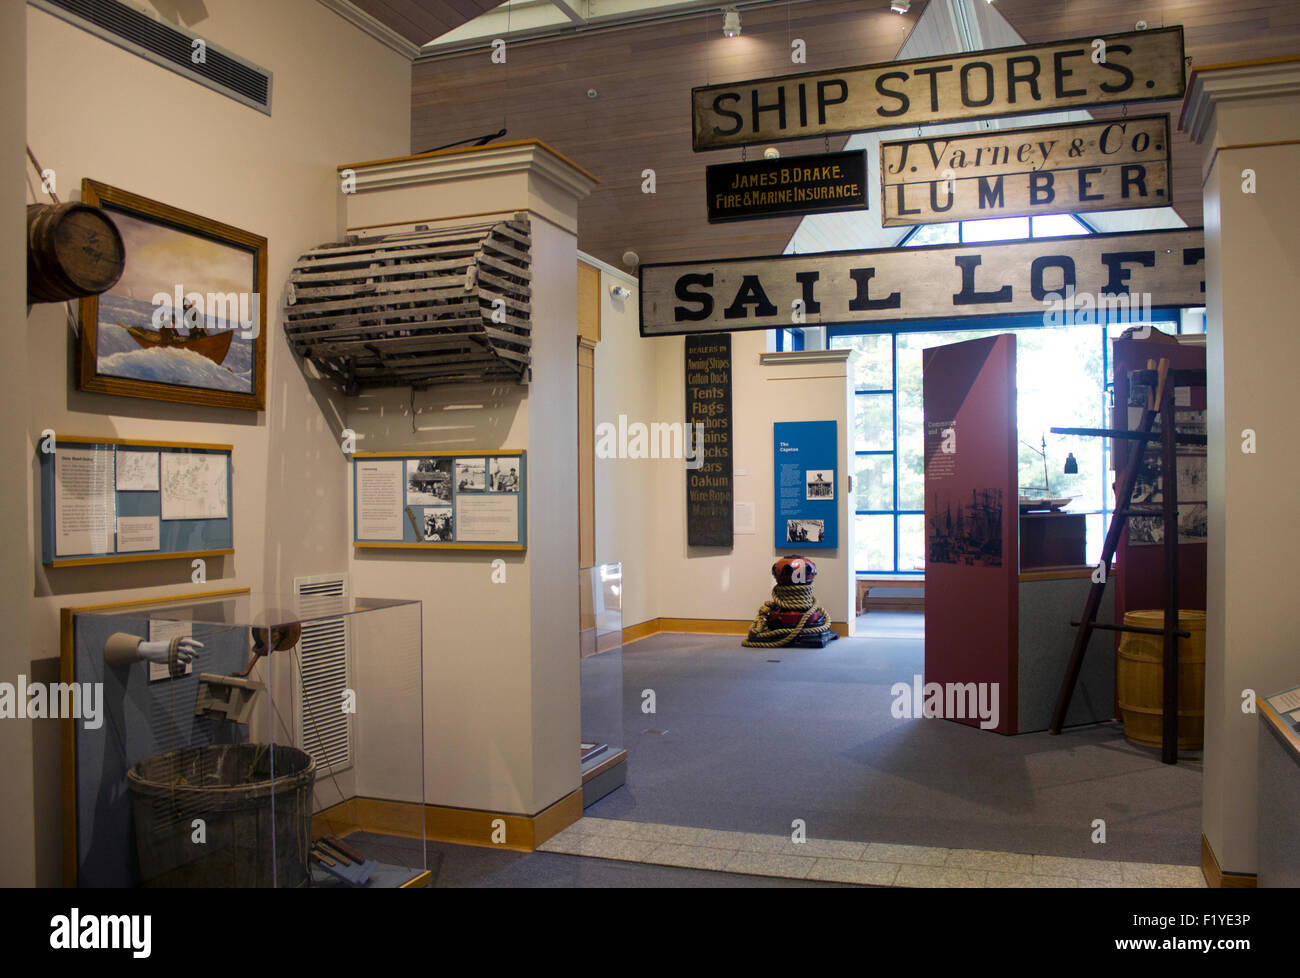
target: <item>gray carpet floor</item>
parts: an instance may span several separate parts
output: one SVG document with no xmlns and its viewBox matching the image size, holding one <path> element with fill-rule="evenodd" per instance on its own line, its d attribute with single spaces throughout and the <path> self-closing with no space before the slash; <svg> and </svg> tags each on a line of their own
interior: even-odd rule
<svg viewBox="0 0 1300 978">
<path fill-rule="evenodd" d="M 1157 752 L 1127 744 L 1118 723 L 1071 728 L 1056 737 L 1041 733 L 1008 737 L 939 719 L 894 719 L 890 686 L 923 671 L 920 615 L 874 612 L 860 619 L 865 634 L 818 649 L 744 649 L 738 637 L 662 634 L 628 645 L 616 659 L 592 669 L 584 659 L 584 700 L 623 696 L 623 743 L 629 752 L 628 783 L 587 810 L 586 815 L 735 831 L 788 834 L 795 819 L 803 819 L 808 837 L 1190 865 L 1200 863 L 1201 755 L 1185 755 L 1177 765 L 1161 765 Z M 654 690 L 656 713 L 642 713 L 643 690 Z M 1105 820 L 1105 844 L 1092 842 L 1097 819 Z"/>
</svg>

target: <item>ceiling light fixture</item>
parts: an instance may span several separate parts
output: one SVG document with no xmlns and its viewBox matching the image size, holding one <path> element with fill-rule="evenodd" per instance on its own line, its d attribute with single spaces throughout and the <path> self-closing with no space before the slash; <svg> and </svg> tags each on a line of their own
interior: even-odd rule
<svg viewBox="0 0 1300 978">
<path fill-rule="evenodd" d="M 739 36 L 742 30 L 741 24 L 740 15 L 737 9 L 733 7 L 724 9 L 723 26 L 723 33 L 725 37 L 731 38 Z"/>
<path fill-rule="evenodd" d="M 891 4 L 891 10 L 898 14 L 906 14 L 910 7 L 910 0 L 894 0 Z"/>
</svg>

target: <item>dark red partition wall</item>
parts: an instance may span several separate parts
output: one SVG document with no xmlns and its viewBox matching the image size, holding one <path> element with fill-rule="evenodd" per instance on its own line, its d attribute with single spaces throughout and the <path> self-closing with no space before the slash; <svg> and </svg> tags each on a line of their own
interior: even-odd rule
<svg viewBox="0 0 1300 978">
<path fill-rule="evenodd" d="M 1015 336 L 1002 335 L 928 349 L 923 352 L 923 398 L 925 425 L 925 518 L 926 524 L 925 683 L 997 683 L 998 733 L 1013 734 L 1017 729 L 1018 617 L 1018 512 Z M 947 435 L 951 452 L 943 451 L 946 433 L 951 427 L 955 440 Z M 978 717 L 957 720 L 978 727 Z"/>
<path fill-rule="evenodd" d="M 1164 563 L 1162 546 L 1138 546 L 1130 544 L 1130 529 L 1126 526 L 1120 538 L 1114 574 L 1116 581 L 1116 617 L 1121 622 L 1125 611 L 1159 608 L 1164 604 Z M 1129 371 L 1145 368 L 1147 360 L 1169 359 L 1172 369 L 1206 369 L 1205 346 L 1193 346 L 1149 340 L 1115 339 L 1112 346 L 1114 367 L 1115 395 L 1112 423 L 1117 428 L 1128 428 Z M 1183 608 L 1204 610 L 1206 606 L 1207 545 L 1203 543 L 1181 543 L 1179 549 L 1180 604 Z M 1189 392 L 1189 403 L 1175 410 L 1205 411 L 1207 406 L 1205 388 L 1192 388 Z M 1206 499 L 1204 488 L 1178 485 L 1179 503 Z M 1126 461 L 1127 444 L 1114 445 L 1113 464 L 1118 475 Z M 1180 446 L 1180 454 L 1189 450 Z"/>
</svg>

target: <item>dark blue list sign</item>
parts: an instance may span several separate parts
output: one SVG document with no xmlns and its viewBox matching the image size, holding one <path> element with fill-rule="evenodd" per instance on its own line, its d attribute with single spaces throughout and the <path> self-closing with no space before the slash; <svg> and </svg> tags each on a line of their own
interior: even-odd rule
<svg viewBox="0 0 1300 978">
<path fill-rule="evenodd" d="M 685 342 L 686 441 L 687 523 L 688 545 L 730 547 L 733 543 L 733 478 L 731 408 L 731 337 L 729 333 L 689 335 Z M 697 440 L 702 430 L 703 445 Z"/>
</svg>

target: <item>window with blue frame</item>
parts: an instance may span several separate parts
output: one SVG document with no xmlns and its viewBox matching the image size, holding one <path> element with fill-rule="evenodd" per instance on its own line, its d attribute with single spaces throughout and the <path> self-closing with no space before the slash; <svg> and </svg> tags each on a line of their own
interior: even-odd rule
<svg viewBox="0 0 1300 978">
<path fill-rule="evenodd" d="M 1045 325 L 1041 313 L 993 319 L 965 319 L 828 327 L 827 346 L 856 349 L 853 487 L 856 522 L 855 568 L 859 574 L 918 574 L 924 572 L 924 491 L 921 355 L 925 348 L 1006 332 L 1016 334 L 1021 491 L 1075 497 L 1069 511 L 1088 514 L 1089 561 L 1098 558 L 1111 507 L 1108 440 L 1052 435 L 1051 427 L 1101 427 L 1109 424 L 1110 340 L 1134 324 L 1053 327 Z M 917 227 L 904 243 L 927 244 L 1000 238 L 1090 233 L 1086 226 L 1071 214 L 977 222 Z M 1168 333 L 1182 332 L 1179 309 L 1152 309 L 1151 325 Z M 1078 462 L 1077 474 L 1064 474 L 1064 462 L 1070 452 Z M 1046 488 L 1042 443 L 1046 441 Z"/>
</svg>

